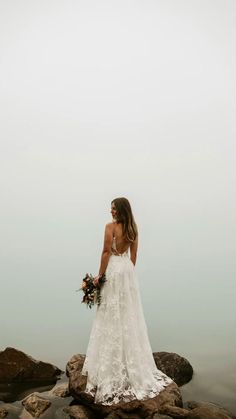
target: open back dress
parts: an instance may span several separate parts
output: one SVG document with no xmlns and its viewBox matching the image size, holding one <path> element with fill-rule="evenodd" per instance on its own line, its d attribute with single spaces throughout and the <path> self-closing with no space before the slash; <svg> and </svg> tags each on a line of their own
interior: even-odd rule
<svg viewBox="0 0 236 419">
<path fill-rule="evenodd" d="M 82 374 L 87 376 L 86 392 L 94 396 L 94 402 L 109 405 L 121 402 L 128 402 L 135 399 L 142 400 L 155 397 L 168 385 L 174 381 L 157 368 L 152 353 L 142 306 L 138 281 L 134 266 L 129 256 L 129 248 L 123 253 L 118 252 L 116 246 L 116 237 L 113 238 L 111 253 L 106 271 L 106 280 L 101 289 L 101 303 L 97 308 L 91 331 L 85 359 L 82 370 Z"/>
</svg>

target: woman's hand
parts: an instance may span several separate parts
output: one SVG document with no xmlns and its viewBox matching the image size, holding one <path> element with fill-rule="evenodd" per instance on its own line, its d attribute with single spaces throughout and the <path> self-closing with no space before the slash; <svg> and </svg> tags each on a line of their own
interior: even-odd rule
<svg viewBox="0 0 236 419">
<path fill-rule="evenodd" d="M 94 278 L 93 282 L 94 286 L 96 286 L 97 287 L 99 283 L 100 275 L 98 275 Z"/>
</svg>

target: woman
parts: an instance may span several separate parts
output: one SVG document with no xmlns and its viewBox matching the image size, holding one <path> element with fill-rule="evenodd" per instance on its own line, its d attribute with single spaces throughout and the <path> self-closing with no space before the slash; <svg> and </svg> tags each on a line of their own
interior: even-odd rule
<svg viewBox="0 0 236 419">
<path fill-rule="evenodd" d="M 101 302 L 97 309 L 91 332 L 85 360 L 82 371 L 82 375 L 87 375 L 87 383 L 85 391 L 93 396 L 95 403 L 101 403 L 105 405 L 115 404 L 122 401 L 126 402 L 136 399 L 142 400 L 154 397 L 168 385 L 174 381 L 156 368 L 149 340 L 140 297 L 138 282 L 134 267 L 136 262 L 138 243 L 138 232 L 129 201 L 123 197 L 114 199 L 111 204 L 112 222 L 106 224 L 103 248 L 99 272 L 94 281 L 97 285 L 100 275 L 106 273 L 106 280 L 101 289 Z"/>
</svg>

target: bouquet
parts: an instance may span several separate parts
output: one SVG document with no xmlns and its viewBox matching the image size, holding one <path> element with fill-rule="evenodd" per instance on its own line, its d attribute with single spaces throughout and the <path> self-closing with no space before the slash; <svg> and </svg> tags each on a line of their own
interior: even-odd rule
<svg viewBox="0 0 236 419">
<path fill-rule="evenodd" d="M 100 293 L 100 289 L 102 285 L 106 280 L 105 274 L 99 276 L 98 284 L 96 285 L 95 286 L 93 282 L 95 278 L 90 274 L 86 273 L 86 275 L 84 279 L 83 277 L 82 283 L 82 287 L 78 290 L 76 291 L 81 291 L 81 289 L 84 293 L 83 299 L 82 299 L 81 303 L 85 303 L 90 309 L 95 304 L 100 305 L 101 299 Z"/>
</svg>

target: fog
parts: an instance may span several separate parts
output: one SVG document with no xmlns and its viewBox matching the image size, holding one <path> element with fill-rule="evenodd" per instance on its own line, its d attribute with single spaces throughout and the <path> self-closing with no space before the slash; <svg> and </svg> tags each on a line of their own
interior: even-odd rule
<svg viewBox="0 0 236 419">
<path fill-rule="evenodd" d="M 236 316 L 235 309 L 235 184 L 236 36 L 235 18 L 236 3 L 232 0 L 93 1 L 16 1 L 0 2 L 0 54 L 1 212 L 1 292 L 0 347 L 14 346 L 39 359 L 52 362 L 63 368 L 74 353 L 85 353 L 95 312 L 81 305 L 82 292 L 76 292 L 85 273 L 98 274 L 105 224 L 111 220 L 110 205 L 114 197 L 124 196 L 129 199 L 139 230 L 139 246 L 136 268 L 147 326 L 153 351 L 166 350 L 184 355 L 200 372 L 202 363 L 220 376 L 219 361 L 227 358 L 229 371 L 234 358 Z"/>
</svg>

